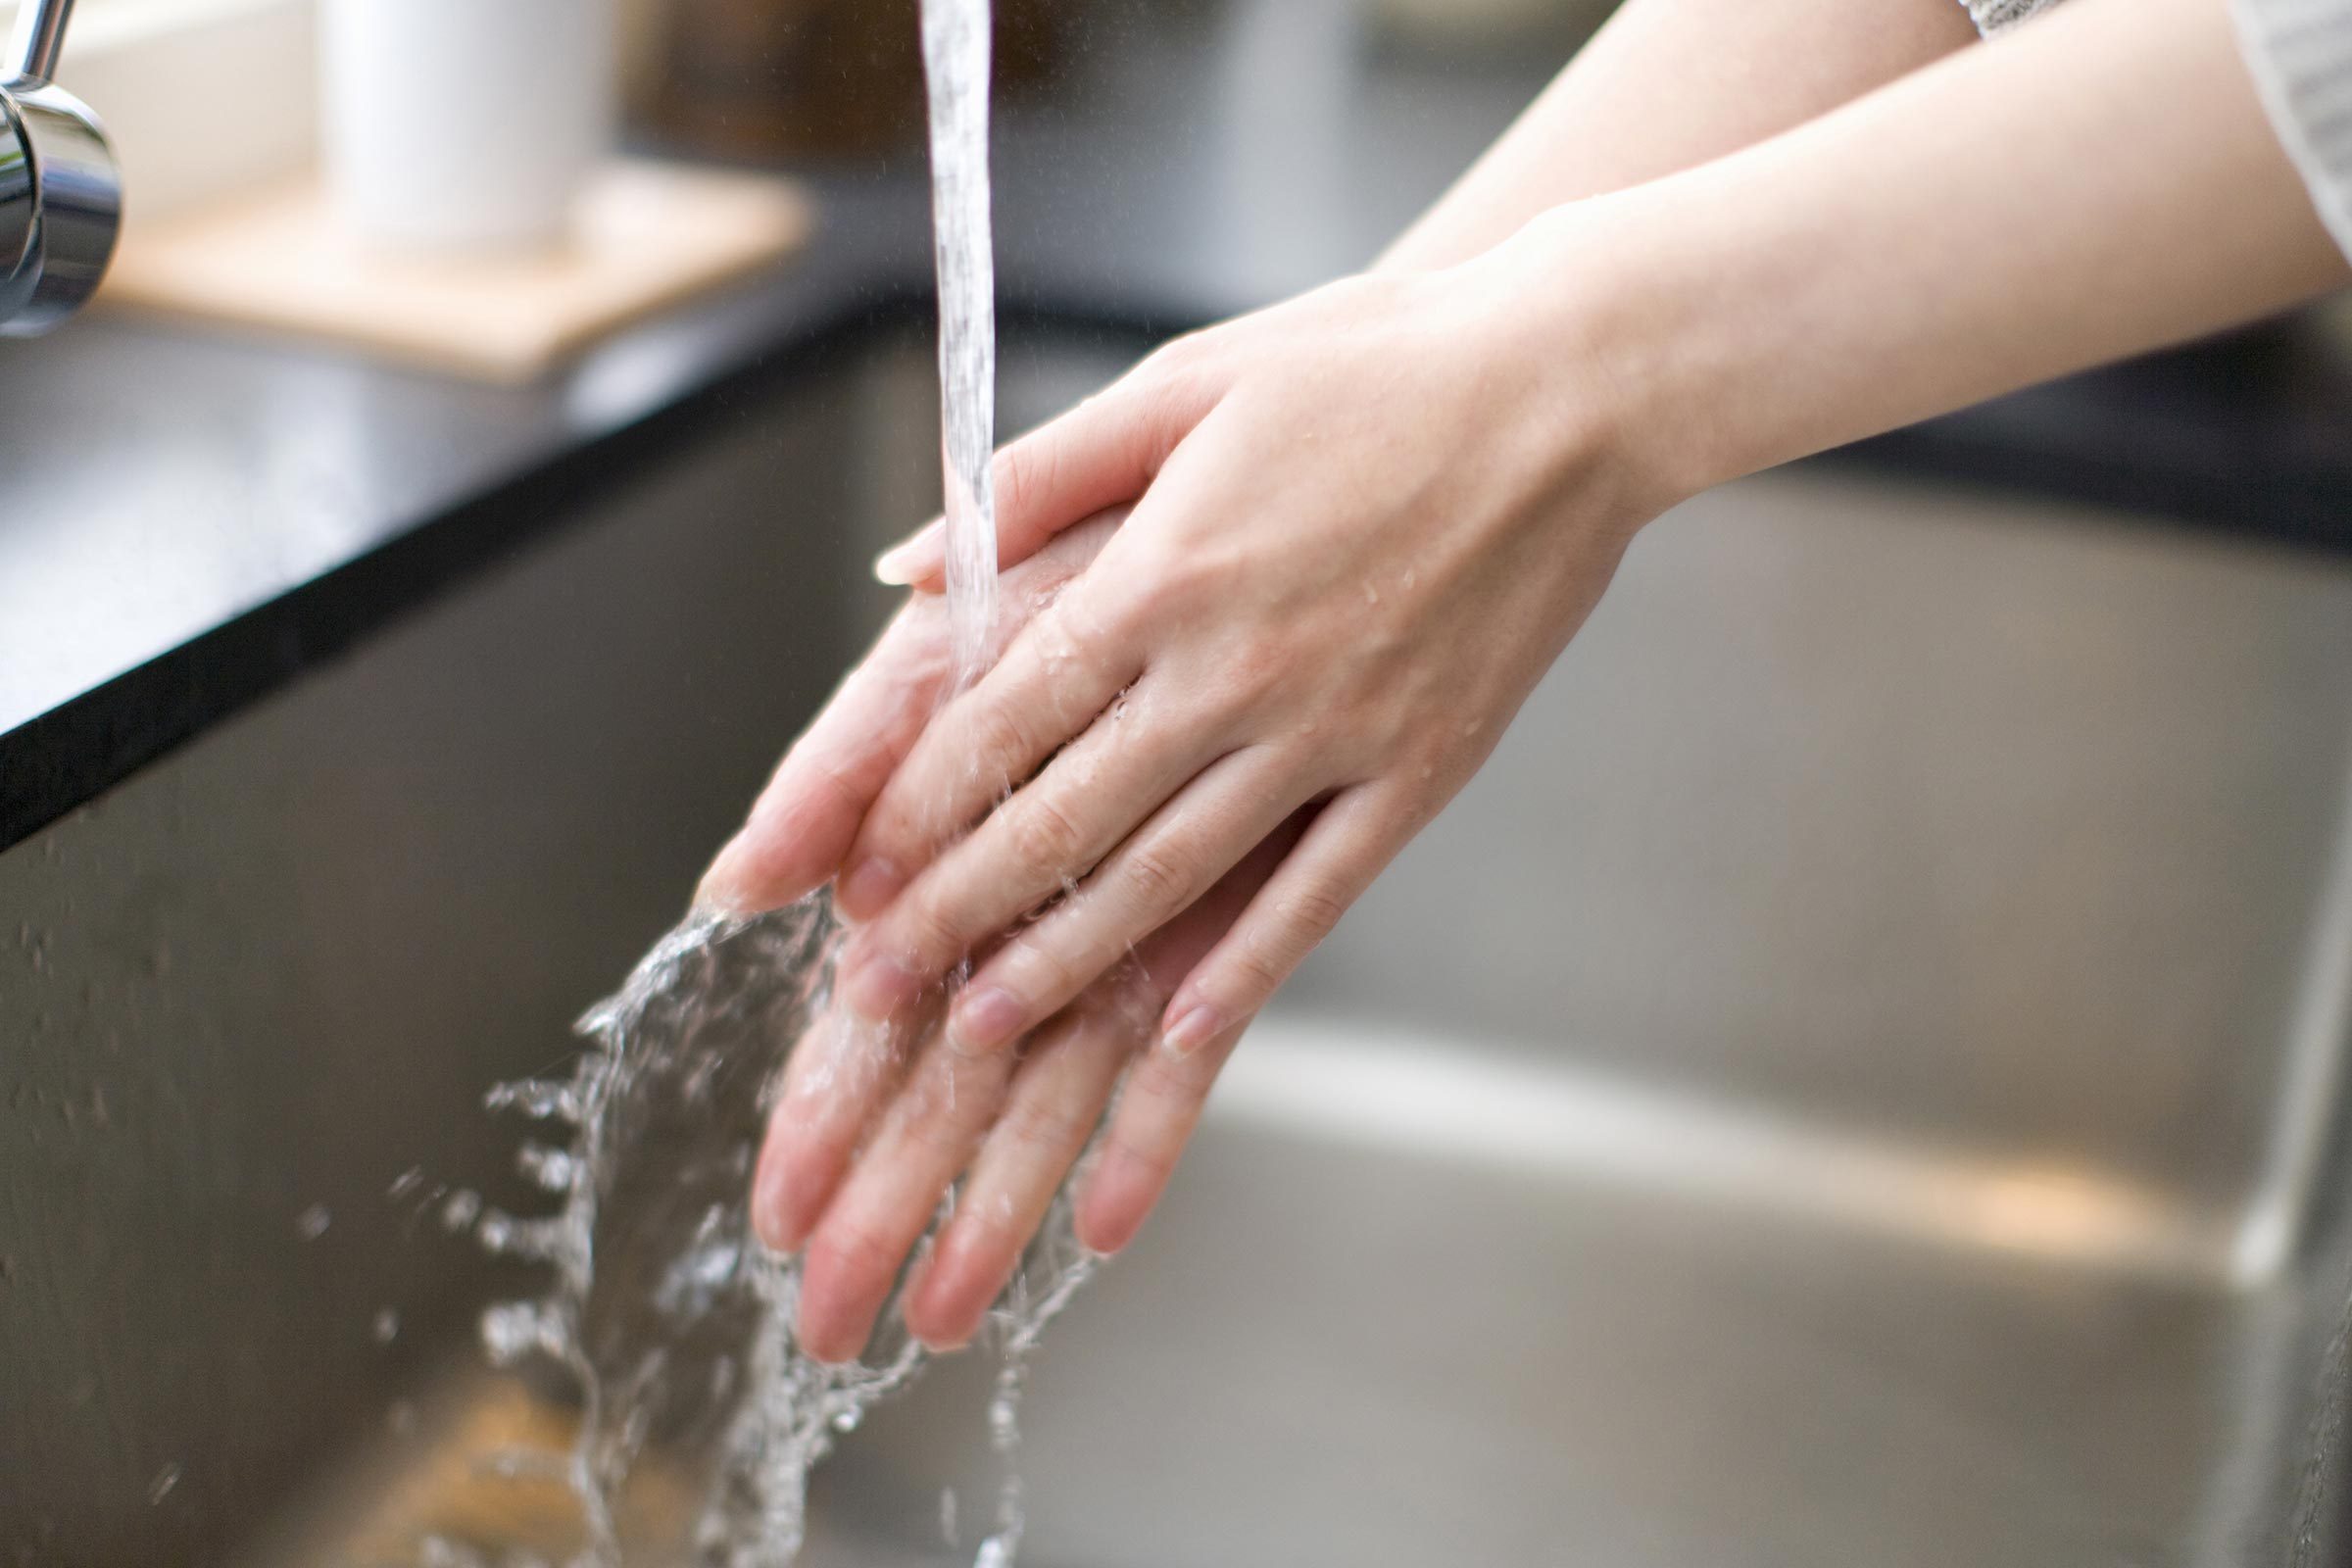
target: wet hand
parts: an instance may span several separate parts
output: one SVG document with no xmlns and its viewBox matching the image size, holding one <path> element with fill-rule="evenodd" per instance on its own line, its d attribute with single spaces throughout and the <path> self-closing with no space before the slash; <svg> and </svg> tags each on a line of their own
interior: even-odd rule
<svg viewBox="0 0 2352 1568">
<path fill-rule="evenodd" d="M 945 1048 L 960 1058 L 987 1060 L 1065 1006 L 1213 886 L 1282 823 L 1304 812 L 1309 825 L 1224 933 L 1175 986 L 1157 1023 L 1163 1051 L 1178 1058 L 1230 1042 L 1396 853 L 1466 781 L 1603 589 L 1634 530 L 1674 497 L 1637 464 L 1601 356 L 1580 365 L 1575 334 L 1532 330 L 1525 305 L 1574 285 L 1506 248 L 1449 274 L 1352 280 L 1172 345 L 1101 396 L 1007 450 L 999 466 L 1002 555 L 1015 562 L 1080 516 L 1131 500 L 1135 511 L 1091 567 L 1021 630 L 993 671 L 925 725 L 875 798 L 847 855 L 839 904 L 861 927 L 843 954 L 839 990 L 853 1013 L 880 1024 L 932 1004 L 944 975 L 972 956 L 976 969 L 945 1014 Z M 886 574 L 934 582 L 937 545 L 926 537 L 885 562 Z"/>
</svg>

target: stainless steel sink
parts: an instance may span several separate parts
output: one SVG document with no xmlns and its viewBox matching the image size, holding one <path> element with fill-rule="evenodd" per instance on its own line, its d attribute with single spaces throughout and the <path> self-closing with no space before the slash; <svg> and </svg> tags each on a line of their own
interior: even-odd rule
<svg viewBox="0 0 2352 1568">
<path fill-rule="evenodd" d="M 1027 1547 L 1035 1568 L 1328 1563 L 1859 1568 L 2311 1565 L 2337 1560 L 2347 1165 L 2339 1128 L 2352 964 L 2352 566 L 2060 509 L 1807 468 L 1731 487 L 1662 521 L 1482 777 L 1348 920 L 1241 1052 L 1166 1208 L 1047 1336 L 1026 1401 Z M 679 472 L 208 738 L 0 861 L 0 929 L 47 934 L 37 983 L 0 985 L 0 1024 L 27 1041 L 47 1144 L 0 1141 L 1 1352 L 0 1506 L 0 1562 L 364 1563 L 463 1445 L 553 1417 L 476 1368 L 467 1322 L 504 1281 L 382 1191 L 404 1168 L 493 1189 L 509 1137 L 473 1108 L 481 1086 L 560 1054 L 562 1024 L 663 923 L 707 846 L 882 603 L 840 599 L 855 560 L 924 502 L 928 355 L 922 344 L 884 344 L 852 382 L 803 389 L 748 435 L 682 456 Z M 876 1415 L 818 1476 L 812 1568 L 970 1561 L 994 1500 L 985 1360 L 962 1357 Z M 1100 353 L 1023 355 L 1009 426 L 1101 377 Z"/>
</svg>

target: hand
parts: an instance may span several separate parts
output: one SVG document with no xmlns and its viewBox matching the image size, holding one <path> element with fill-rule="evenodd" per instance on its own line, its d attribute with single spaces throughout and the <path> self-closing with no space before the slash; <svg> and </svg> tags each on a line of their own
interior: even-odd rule
<svg viewBox="0 0 2352 1568">
<path fill-rule="evenodd" d="M 765 1242 L 783 1251 L 809 1246 L 801 1298 L 801 1339 L 813 1352 L 845 1360 L 860 1348 L 906 1255 L 952 1180 L 969 1174 L 956 1212 L 906 1298 L 909 1326 L 935 1348 L 963 1344 L 975 1333 L 1127 1073 L 1127 1087 L 1079 1203 L 1080 1240 L 1105 1253 L 1127 1244 L 1155 1200 L 1195 1122 L 1220 1059 L 1212 1053 L 1133 1063 L 1173 985 L 1224 931 L 1298 836 L 1303 822 L 1287 824 L 1217 887 L 1036 1036 L 1020 1058 L 1000 1052 L 975 1062 L 937 1050 L 934 1010 L 886 1035 L 830 1013 L 795 1048 L 755 1183 L 755 1220 Z M 873 797 L 910 746 L 951 672 L 945 605 L 920 595 L 906 607 L 777 770 L 744 827 L 707 873 L 698 903 L 739 910 L 776 907 L 831 876 Z M 1002 578 L 1005 627 L 1024 625 L 1093 559 L 1120 520 L 1113 513 L 1067 531 Z M 855 1176 L 851 1158 L 873 1130 Z"/>
<path fill-rule="evenodd" d="M 863 926 L 843 954 L 840 990 L 852 1011 L 876 1023 L 908 1015 L 967 955 L 984 957 L 947 1015 L 947 1044 L 967 1058 L 999 1053 L 1077 997 L 1147 936 L 1185 909 L 1281 823 L 1311 808 L 1312 826 L 1163 1009 L 1162 1040 L 1178 1055 L 1230 1040 L 1393 856 L 1464 783 L 1603 589 L 1633 530 L 1665 504 L 1615 434 L 1612 388 L 1572 333 L 1531 331 L 1530 305 L 1574 284 L 1505 247 L 1477 264 L 1430 276 L 1352 280 L 1171 346 L 1106 393 L 1008 450 L 1001 469 L 1001 550 L 1015 562 L 1073 519 L 1140 493 L 1133 514 L 1090 568 L 1021 631 L 995 669 L 932 719 L 879 793 L 849 854 L 839 902 Z M 895 564 L 919 582 L 933 575 L 921 540 Z"/>
</svg>

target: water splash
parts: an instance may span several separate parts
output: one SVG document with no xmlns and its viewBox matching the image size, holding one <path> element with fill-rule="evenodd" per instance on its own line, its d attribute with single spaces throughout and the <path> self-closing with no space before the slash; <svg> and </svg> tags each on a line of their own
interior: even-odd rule
<svg viewBox="0 0 2352 1568">
<path fill-rule="evenodd" d="M 765 916 L 694 918 L 655 946 L 619 993 L 581 1020 L 587 1044 L 566 1079 L 503 1086 L 493 1102 L 518 1110 L 553 1104 L 577 1113 L 567 1149 L 525 1144 L 521 1162 L 538 1183 L 563 1186 L 557 1214 L 527 1219 L 482 1208 L 473 1228 L 486 1245 L 549 1263 L 556 1279 L 543 1298 L 503 1303 L 485 1313 L 481 1336 L 494 1362 L 562 1376 L 580 1413 L 567 1478 L 580 1501 L 587 1538 L 578 1568 L 613 1568 L 627 1559 L 632 1477 L 656 1453 L 665 1473 L 705 1478 L 688 1536 L 698 1560 L 721 1568 L 770 1568 L 791 1561 L 805 1537 L 808 1474 L 877 1400 L 906 1385 L 926 1356 L 906 1330 L 895 1294 L 864 1363 L 831 1367 L 806 1356 L 792 1335 L 801 1262 L 767 1252 L 750 1229 L 749 1177 L 762 1123 L 791 1048 L 823 1004 L 838 934 L 822 897 Z M 1096 1265 L 1077 1241 L 1065 1193 L 990 1318 L 1007 1372 L 991 1412 L 992 1440 L 1010 1465 L 1020 1372 L 1042 1330 Z M 1009 1564 L 1022 1525 L 1018 1485 L 1008 1482 L 983 1561 Z"/>
</svg>

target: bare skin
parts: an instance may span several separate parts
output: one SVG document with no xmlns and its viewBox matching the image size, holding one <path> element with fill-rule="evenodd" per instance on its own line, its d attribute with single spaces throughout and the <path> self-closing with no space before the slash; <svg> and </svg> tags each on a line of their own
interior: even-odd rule
<svg viewBox="0 0 2352 1568">
<path fill-rule="evenodd" d="M 1724 480 L 1999 392 L 2280 309 L 2340 284 L 2346 273 L 2254 100 L 2221 0 L 2081 0 L 1993 46 L 1954 50 L 1941 22 L 1881 41 L 1851 74 L 1806 70 L 1780 117 L 1727 115 L 1737 153 L 1659 133 L 1624 182 L 1549 183 L 1545 132 L 1597 145 L 1575 83 L 1580 65 L 1377 271 L 1184 340 L 1001 457 L 1001 555 L 1017 563 L 1105 506 L 1134 505 L 980 684 L 928 719 L 891 693 L 888 638 L 790 759 L 705 884 L 712 902 L 759 906 L 840 873 L 844 910 L 861 922 L 842 960 L 840 1039 L 898 1031 L 925 1043 L 904 1075 L 875 1069 L 849 1095 L 786 1096 L 769 1140 L 757 1202 L 773 1244 L 809 1243 L 803 1342 L 818 1354 L 850 1355 L 862 1344 L 899 1262 L 949 1183 L 975 1172 L 908 1307 L 916 1334 L 942 1346 L 974 1327 L 1092 1119 L 1121 1050 L 1137 1062 L 1083 1200 L 1082 1236 L 1099 1248 L 1124 1245 L 1163 1187 L 1217 1067 L 1282 979 L 1407 841 L 1470 778 L 1538 678 L 1586 617 L 1637 529 L 1677 501 Z M 1683 99 L 1595 71 L 1586 87 L 1618 112 Z M 1669 58 L 1640 7 L 1611 28 L 1621 62 Z M 960 1074 L 1005 1083 L 1003 1117 L 939 1091 Z M 936 545 L 921 536 L 885 564 L 901 579 L 930 587 Z M 1010 1105 L 1053 1104 L 1058 1140 L 1023 1139 Z M 938 1027 L 941 976 L 970 956 L 976 970 Z M 1125 1033 L 1099 1021 L 1086 1051 L 1054 1048 L 1086 1021 L 1158 1014 Z M 1774 135 L 1882 71 L 1882 89 Z M 1145 976 L 1121 978 L 1133 943 Z"/>
</svg>

